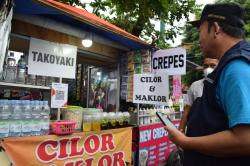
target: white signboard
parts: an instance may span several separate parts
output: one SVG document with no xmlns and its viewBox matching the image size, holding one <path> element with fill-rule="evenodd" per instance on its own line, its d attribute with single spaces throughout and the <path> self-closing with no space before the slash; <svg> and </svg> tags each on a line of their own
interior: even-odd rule
<svg viewBox="0 0 250 166">
<path fill-rule="evenodd" d="M 186 74 L 186 49 L 182 48 L 183 47 L 179 47 L 177 48 L 173 48 L 169 49 L 161 50 L 156 51 L 153 55 L 152 62 L 152 72 L 155 73 L 165 73 L 168 75 L 182 75 Z"/>
<path fill-rule="evenodd" d="M 29 52 L 28 65 L 28 74 L 39 75 L 44 76 L 59 77 L 66 78 L 70 78 L 75 79 L 76 61 L 77 47 L 75 46 L 64 44 L 60 44 L 43 40 L 32 38 L 31 37 L 30 44 Z"/>
<path fill-rule="evenodd" d="M 67 106 L 68 96 L 68 84 L 56 83 L 52 83 L 51 101 L 51 108 L 62 108 Z"/>
<path fill-rule="evenodd" d="M 134 77 L 134 84 L 133 103 L 151 104 L 166 105 L 168 104 L 169 88 L 168 76 L 165 74 L 135 74 Z"/>
</svg>

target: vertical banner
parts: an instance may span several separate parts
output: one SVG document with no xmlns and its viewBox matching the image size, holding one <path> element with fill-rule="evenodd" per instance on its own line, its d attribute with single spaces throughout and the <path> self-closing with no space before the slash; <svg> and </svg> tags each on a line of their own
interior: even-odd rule
<svg viewBox="0 0 250 166">
<path fill-rule="evenodd" d="M 179 100 L 182 95 L 182 89 L 181 76 L 179 75 L 174 75 L 173 78 L 173 95 L 177 101 L 178 100 Z"/>
<path fill-rule="evenodd" d="M 176 149 L 176 147 L 170 140 L 168 136 L 168 134 L 165 130 L 163 124 L 151 124 L 153 125 L 144 126 L 140 127 L 139 130 L 139 165 L 142 166 L 157 166 L 166 162 L 171 152 Z M 173 123 L 177 126 L 179 125 L 179 121 L 174 121 Z"/>
<path fill-rule="evenodd" d="M 68 94 L 68 84 L 56 83 L 52 83 L 51 101 L 51 108 L 62 108 L 67 106 Z"/>
<path fill-rule="evenodd" d="M 13 165 L 18 166 L 105 166 L 103 165 L 112 166 L 124 166 L 128 163 L 131 163 L 132 147 L 132 128 L 122 128 L 120 129 L 108 130 L 102 131 L 90 132 L 78 133 L 66 136 L 58 136 L 54 135 L 42 136 L 24 137 L 6 138 L 2 143 L 6 153 L 12 161 Z"/>
</svg>

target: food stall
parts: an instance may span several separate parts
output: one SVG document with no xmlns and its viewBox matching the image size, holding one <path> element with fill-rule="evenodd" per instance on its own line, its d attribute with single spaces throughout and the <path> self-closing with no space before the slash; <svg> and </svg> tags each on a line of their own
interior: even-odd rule
<svg viewBox="0 0 250 166">
<path fill-rule="evenodd" d="M 118 113 L 120 106 L 121 68 L 123 55 L 132 50 L 147 50 L 151 48 L 147 43 L 117 27 L 84 10 L 63 4 L 53 0 L 14 0 L 12 5 L 10 0 L 6 0 L 3 6 L 11 16 L 10 33 L 6 40 L 8 44 L 6 53 L 2 54 L 0 59 L 1 65 L 0 96 L 1 150 L 0 154 L 1 166 L 10 165 L 10 161 L 16 166 L 31 165 L 65 165 L 69 166 L 84 165 L 120 165 L 131 164 L 132 134 L 132 128 L 128 126 L 129 113 Z M 60 108 L 70 104 L 79 106 L 68 107 L 64 110 Z M 57 121 L 50 123 L 50 119 L 59 120 L 63 119 L 67 121 Z M 91 121 L 91 128 L 87 123 Z M 48 136 L 49 132 L 55 133 Z M 100 113 L 104 118 L 100 119 Z"/>
<path fill-rule="evenodd" d="M 165 165 L 171 152 L 176 150 L 176 146 L 172 143 L 168 137 L 168 133 L 165 131 L 164 126 L 156 115 L 157 112 L 169 117 L 175 126 L 178 127 L 183 109 L 184 105 L 182 97 L 181 75 L 185 74 L 186 70 L 186 49 L 180 47 L 162 50 L 158 50 L 152 53 L 152 57 L 149 52 L 141 51 L 130 52 L 127 54 L 128 58 L 128 69 L 128 80 L 127 100 L 136 104 L 135 110 L 132 116 L 133 121 L 136 125 L 133 130 L 133 144 L 136 148 L 133 153 L 135 160 L 135 165 L 145 166 L 148 165 L 152 166 Z M 171 84 L 174 98 L 171 98 L 170 91 L 170 86 Z M 169 80 L 169 76 L 174 77 Z M 168 81 L 172 79 L 172 82 Z"/>
</svg>

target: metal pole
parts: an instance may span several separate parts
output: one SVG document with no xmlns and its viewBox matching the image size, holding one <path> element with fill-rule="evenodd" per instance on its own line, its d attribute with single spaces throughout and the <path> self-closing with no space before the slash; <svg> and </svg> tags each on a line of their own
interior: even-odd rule
<svg viewBox="0 0 250 166">
<path fill-rule="evenodd" d="M 116 112 L 119 112 L 120 104 L 120 88 L 121 88 L 120 84 L 120 80 L 122 73 L 121 75 L 120 68 L 120 64 L 118 64 L 117 67 L 117 76 L 116 74 L 117 80 L 117 87 L 116 102 Z"/>
<path fill-rule="evenodd" d="M 59 108 L 58 107 L 57 114 L 57 120 L 60 120 L 61 109 Z M 59 83 L 62 83 L 62 77 L 59 78 Z"/>
<path fill-rule="evenodd" d="M 139 102 L 137 105 L 137 123 L 138 127 L 140 124 L 139 119 L 140 121 L 139 109 L 140 109 Z"/>
</svg>

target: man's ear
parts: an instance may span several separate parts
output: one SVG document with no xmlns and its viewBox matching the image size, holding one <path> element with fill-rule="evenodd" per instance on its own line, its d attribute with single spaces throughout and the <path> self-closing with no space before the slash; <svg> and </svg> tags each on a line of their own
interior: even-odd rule
<svg viewBox="0 0 250 166">
<path fill-rule="evenodd" d="M 221 32 L 221 28 L 217 22 L 214 22 L 213 26 L 214 28 L 214 39 L 215 37 L 216 39 Z"/>
</svg>

